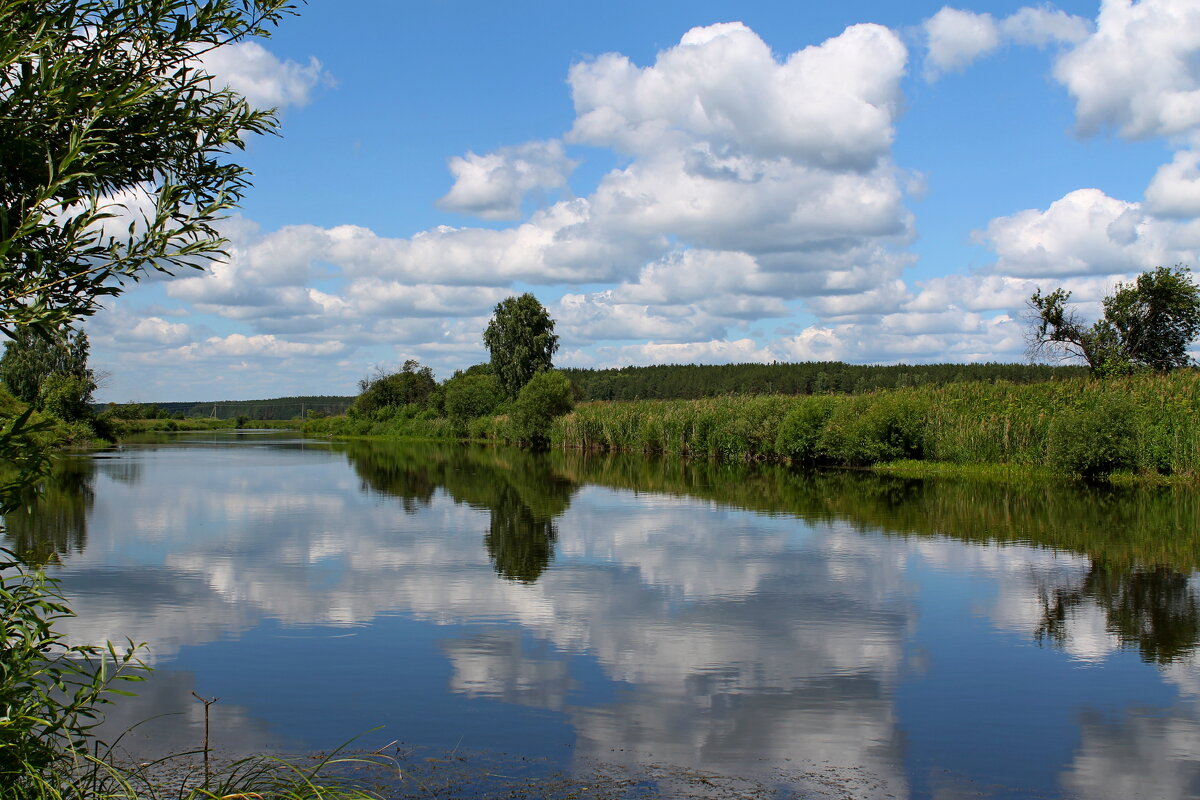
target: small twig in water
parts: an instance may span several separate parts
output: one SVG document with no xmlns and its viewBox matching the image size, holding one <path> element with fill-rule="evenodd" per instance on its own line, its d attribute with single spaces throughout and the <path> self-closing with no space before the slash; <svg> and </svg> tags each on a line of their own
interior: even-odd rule
<svg viewBox="0 0 1200 800">
<path fill-rule="evenodd" d="M 219 696 L 210 699 L 206 699 L 194 691 L 190 693 L 204 704 L 204 729 L 203 756 L 205 779 L 205 787 L 208 787 L 211 781 L 210 762 L 210 706 L 220 700 Z"/>
</svg>

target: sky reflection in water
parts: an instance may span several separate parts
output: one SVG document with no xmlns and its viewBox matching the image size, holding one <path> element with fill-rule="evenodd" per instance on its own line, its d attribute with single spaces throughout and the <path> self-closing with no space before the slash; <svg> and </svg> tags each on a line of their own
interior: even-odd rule
<svg viewBox="0 0 1200 800">
<path fill-rule="evenodd" d="M 201 434 L 66 461 L 46 510 L 9 518 L 9 542 L 30 558 L 52 562 L 80 616 L 64 626 L 73 642 L 146 641 L 156 672 L 135 701 L 117 706 L 106 725 L 115 732 L 154 714 L 179 712 L 135 729 L 125 742 L 144 756 L 196 747 L 203 713 L 189 692 L 222 697 L 214 709 L 214 740 L 228 752 L 325 749 L 360 734 L 363 747 L 392 741 L 535 756 L 565 766 L 594 759 L 623 765 L 674 764 L 754 777 L 820 796 L 830 773 L 852 783 L 855 797 L 1058 796 L 1094 798 L 1183 797 L 1200 795 L 1196 571 L 1197 499 L 1181 493 L 1027 489 L 891 480 L 856 474 L 797 475 L 787 470 L 419 445 L 314 442 L 283 436 Z"/>
</svg>

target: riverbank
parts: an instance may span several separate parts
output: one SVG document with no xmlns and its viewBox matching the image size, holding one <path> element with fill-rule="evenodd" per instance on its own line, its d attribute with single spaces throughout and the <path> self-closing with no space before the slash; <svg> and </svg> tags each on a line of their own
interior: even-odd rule
<svg viewBox="0 0 1200 800">
<path fill-rule="evenodd" d="M 937 474 L 985 471 L 995 475 L 1020 473 L 1033 480 L 1057 475 L 1092 479 L 1113 476 L 1122 482 L 1193 483 L 1200 477 L 1200 371 L 1189 369 L 1166 375 L 1145 375 L 1100 381 L 1081 378 L 1033 384 L 963 383 L 887 390 L 860 395 L 729 396 L 691 400 L 606 401 L 583 403 L 553 422 L 547 435 L 552 447 L 832 466 L 883 467 L 907 474 Z M 511 443 L 514 438 L 505 415 L 456 422 L 425 411 L 398 410 L 385 418 L 334 417 L 305 424 L 305 431 L 316 435 L 480 440 Z"/>
</svg>

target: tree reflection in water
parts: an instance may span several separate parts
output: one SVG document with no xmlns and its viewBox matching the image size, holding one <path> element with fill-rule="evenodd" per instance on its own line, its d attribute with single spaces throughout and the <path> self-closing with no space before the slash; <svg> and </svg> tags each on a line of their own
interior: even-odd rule
<svg viewBox="0 0 1200 800">
<path fill-rule="evenodd" d="M 96 462 L 89 458 L 66 457 L 58 460 L 38 499 L 34 503 L 5 515 L 5 545 L 27 564 L 40 567 L 60 561 L 61 557 L 73 552 L 82 553 L 87 545 L 88 515 L 94 504 L 95 496 L 94 483 Z"/>
<path fill-rule="evenodd" d="M 1185 658 L 1195 651 L 1200 640 L 1200 607 L 1188 575 L 1166 566 L 1142 567 L 1120 567 L 1094 561 L 1083 582 L 1077 587 L 1061 588 L 1043 593 L 1044 616 L 1037 632 L 1038 641 L 1048 639 L 1062 645 L 1068 637 L 1067 622 L 1072 612 L 1089 601 L 1096 603 L 1105 613 L 1108 630 L 1119 638 L 1123 645 L 1137 648 L 1145 661 L 1161 664 L 1171 663 Z"/>
<path fill-rule="evenodd" d="M 1102 610 L 1107 631 L 1150 662 L 1167 665 L 1194 654 L 1200 645 L 1200 605 L 1191 576 L 1200 568 L 1200 492 L 1178 489 L 1101 489 L 1079 486 L 1016 485 L 958 480 L 912 480 L 858 472 L 807 472 L 763 465 L 556 452 L 541 455 L 496 448 L 431 443 L 358 441 L 337 443 L 366 489 L 397 499 L 408 513 L 429 507 L 436 492 L 445 491 L 454 501 L 491 514 L 481 542 L 500 578 L 525 583 L 537 582 L 553 561 L 560 518 L 582 485 L 702 498 L 722 505 L 796 517 L 810 523 L 842 522 L 864 530 L 905 537 L 945 536 L 981 544 L 1019 543 L 1084 555 L 1092 562 L 1085 574 L 1067 585 L 1035 581 L 1027 590 L 1036 593 L 1043 612 L 1032 633 L 1036 639 L 1065 646 L 1071 636 L 1070 619 L 1090 607 Z M 119 483 L 137 483 L 136 464 L 114 472 L 103 458 L 67 458 L 60 461 L 39 505 L 7 515 L 6 545 L 31 564 L 47 564 L 84 549 L 97 469 Z"/>
<path fill-rule="evenodd" d="M 399 498 L 408 513 L 420 506 L 427 506 L 436 490 L 444 489 L 455 501 L 490 513 L 490 523 L 482 541 L 498 575 L 505 579 L 534 584 L 553 560 L 557 531 L 554 520 L 568 508 L 577 485 L 552 468 L 552 462 L 543 457 L 525 452 L 475 447 L 451 447 L 410 443 L 398 448 L 394 443 L 346 442 L 345 453 L 365 486 L 375 491 Z"/>
<path fill-rule="evenodd" d="M 535 516 L 512 487 L 503 487 L 498 504 L 491 509 L 491 521 L 485 539 L 487 551 L 498 574 L 507 579 L 533 584 L 548 566 L 553 556 L 554 544 L 557 538 L 557 530 L 552 518 Z"/>
</svg>

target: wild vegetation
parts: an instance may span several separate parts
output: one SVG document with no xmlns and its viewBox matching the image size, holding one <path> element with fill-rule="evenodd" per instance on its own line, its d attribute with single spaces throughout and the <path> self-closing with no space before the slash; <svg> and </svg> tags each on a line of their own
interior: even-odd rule
<svg viewBox="0 0 1200 800">
<path fill-rule="evenodd" d="M 878 390 L 963 382 L 1004 382 L 1022 384 L 1077 377 L 1088 374 L 1084 367 L 1065 365 L 984 363 L 974 364 L 853 365 L 840 362 L 782 363 L 778 362 L 713 365 L 679 364 L 599 369 L 562 368 L 582 402 L 597 400 L 692 399 L 730 395 L 864 394 Z"/>
<path fill-rule="evenodd" d="M 1101 381 L 1080 379 L 1026 385 L 969 383 L 893 390 L 855 396 L 747 397 L 732 396 L 691 401 L 653 401 L 581 404 L 553 425 L 550 441 L 563 447 L 720 457 L 745 460 L 768 459 L 803 464 L 869 466 L 906 458 L 962 465 L 994 464 L 1043 469 L 1093 478 L 1117 472 L 1196 478 L 1200 473 L 1200 372 L 1186 370 L 1164 375 L 1138 375 Z"/>
<path fill-rule="evenodd" d="M 99 414 L 107 413 L 116 418 L 129 420 L 173 419 L 177 420 L 205 418 L 230 420 L 242 417 L 254 421 L 304 419 L 346 413 L 355 397 L 323 396 L 299 396 L 240 401 L 197 401 L 108 404 L 94 408 Z"/>
</svg>

